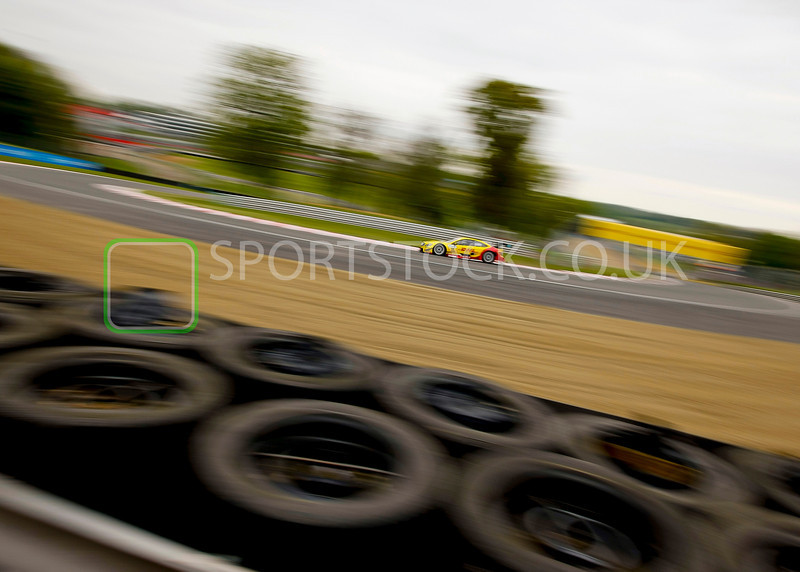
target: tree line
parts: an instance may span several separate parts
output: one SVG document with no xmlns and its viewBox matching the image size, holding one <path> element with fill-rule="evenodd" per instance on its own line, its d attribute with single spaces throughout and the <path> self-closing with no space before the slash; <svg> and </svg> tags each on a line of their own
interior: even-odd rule
<svg viewBox="0 0 800 572">
<path fill-rule="evenodd" d="M 542 163 L 534 154 L 531 139 L 538 121 L 550 109 L 542 89 L 497 79 L 490 79 L 466 90 L 464 111 L 471 121 L 482 151 L 477 160 L 477 176 L 463 177 L 458 192 L 447 192 L 444 183 L 449 177 L 446 168 L 452 157 L 442 140 L 431 134 L 419 137 L 394 154 L 397 159 L 389 160 L 376 155 L 371 144 L 375 135 L 377 120 L 366 114 L 350 110 L 339 113 L 328 126 L 334 133 L 331 151 L 336 157 L 325 173 L 327 194 L 340 198 L 352 184 L 372 186 L 386 198 L 387 206 L 394 212 L 435 223 L 462 223 L 466 220 L 478 221 L 493 228 L 545 237 L 586 206 L 582 202 L 549 193 L 556 179 L 554 168 Z M 253 46 L 231 48 L 225 55 L 223 73 L 213 81 L 211 100 L 218 128 L 210 145 L 217 154 L 246 166 L 249 173 L 267 183 L 274 183 L 278 172 L 293 161 L 286 151 L 306 148 L 306 138 L 314 128 L 313 107 L 309 102 L 309 90 L 305 80 L 303 59 L 282 52 Z"/>
</svg>

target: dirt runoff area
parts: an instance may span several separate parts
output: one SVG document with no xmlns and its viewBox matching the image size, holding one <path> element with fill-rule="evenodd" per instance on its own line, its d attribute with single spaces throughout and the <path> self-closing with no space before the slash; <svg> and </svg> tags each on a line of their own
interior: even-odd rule
<svg viewBox="0 0 800 572">
<path fill-rule="evenodd" d="M 238 265 L 231 279 L 217 282 L 210 277 L 225 274 L 225 265 L 211 257 L 210 245 L 198 242 L 200 311 L 249 324 L 308 333 L 335 339 L 365 353 L 415 365 L 446 368 L 479 375 L 525 393 L 637 419 L 646 419 L 704 436 L 744 446 L 800 455 L 800 347 L 794 344 L 672 328 L 476 296 L 390 280 L 377 281 L 335 270 L 332 278 L 318 270 L 316 280 L 310 280 L 307 265 L 296 279 L 283 281 L 274 277 L 267 259 L 246 268 L 245 280 L 239 280 Z M 162 235 L 0 196 L 3 225 L 0 264 L 54 272 L 101 286 L 103 278 L 103 255 L 106 244 L 112 239 L 157 237 Z M 126 262 L 115 267 L 113 280 L 179 291 L 186 290 L 187 251 L 179 248 L 155 253 L 151 250 L 128 251 Z M 285 276 L 294 272 L 297 263 L 274 258 L 273 268 Z M 221 248 L 219 254 L 233 261 L 238 259 L 238 251 Z"/>
</svg>

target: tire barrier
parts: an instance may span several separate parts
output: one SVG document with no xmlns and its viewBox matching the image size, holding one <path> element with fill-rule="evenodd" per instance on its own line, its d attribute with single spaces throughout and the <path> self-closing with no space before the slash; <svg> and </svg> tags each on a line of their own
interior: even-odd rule
<svg viewBox="0 0 800 572">
<path fill-rule="evenodd" d="M 723 549 L 729 562 L 729 570 L 740 572 L 783 572 L 800 570 L 800 519 L 776 514 L 766 513 L 755 515 L 746 523 L 728 529 L 723 538 Z"/>
<path fill-rule="evenodd" d="M 421 426 L 444 441 L 480 448 L 520 446 L 545 449 L 557 441 L 560 433 L 557 418 L 549 408 L 538 401 L 479 378 L 452 371 L 407 367 L 393 369 L 377 381 L 376 398 L 388 411 Z"/>
<path fill-rule="evenodd" d="M 199 346 L 203 337 L 212 331 L 230 323 L 223 320 L 200 314 L 192 330 L 183 334 L 166 331 L 159 333 L 116 332 L 107 326 L 104 305 L 105 301 L 102 296 L 93 296 L 59 305 L 54 313 L 72 334 L 98 342 L 148 348 L 161 349 L 166 351 L 189 349 Z M 189 311 L 175 306 L 160 292 L 144 289 L 115 292 L 110 305 L 109 318 L 116 329 L 151 330 L 176 328 L 192 322 L 193 317 Z"/>
<path fill-rule="evenodd" d="M 708 556 L 683 517 L 666 503 L 656 499 L 631 479 L 620 478 L 618 473 L 593 464 L 557 454 L 516 452 L 483 454 L 472 459 L 453 509 L 453 516 L 457 525 L 482 552 L 514 571 L 561 572 L 572 570 L 643 570 L 665 572 L 703 572 L 714 569 Z"/>
<path fill-rule="evenodd" d="M 151 528 L 167 520 L 158 507 L 173 506 L 173 514 L 189 514 L 194 500 L 186 497 L 193 479 L 184 450 L 195 421 L 222 406 L 231 398 L 231 383 L 225 376 L 207 365 L 184 357 L 137 348 L 84 346 L 34 348 L 7 353 L 0 360 L 0 424 L 5 439 L 0 440 L 0 471 L 58 495 L 144 528 Z"/>
<path fill-rule="evenodd" d="M 566 428 L 565 449 L 571 456 L 603 466 L 635 479 L 650 489 L 654 494 L 672 502 L 690 507 L 709 502 L 739 502 L 744 504 L 754 502 L 755 494 L 752 484 L 738 471 L 715 454 L 684 440 L 683 436 L 661 429 L 641 426 L 633 423 L 589 415 L 569 415 L 564 417 L 563 422 Z"/>
<path fill-rule="evenodd" d="M 85 285 L 51 274 L 14 268 L 2 267 L 0 271 L 0 302 L 36 305 L 43 305 L 61 301 L 77 299 L 89 295 L 96 294 L 97 290 Z"/>
<path fill-rule="evenodd" d="M 255 570 L 345 568 L 362 571 L 424 569 L 498 572 L 512 570 L 713 571 L 796 569 L 800 528 L 800 513 L 800 461 L 746 450 L 525 395 L 464 373 L 403 365 L 370 357 L 312 335 L 244 326 L 202 315 L 194 332 L 182 334 L 120 333 L 105 328 L 102 297 L 93 289 L 55 276 L 5 268 L 0 272 L 0 384 L 0 472 L 155 533 L 213 554 L 226 554 Z M 118 292 L 112 308 L 120 325 L 136 327 L 177 323 L 187 316 L 160 293 L 144 289 Z M 298 552 L 298 537 L 308 548 Z"/>
<path fill-rule="evenodd" d="M 31 349 L 11 354 L 0 360 L 0 413 L 13 418 L 45 425 L 112 427 L 136 427 L 186 422 L 199 418 L 220 406 L 229 398 L 229 387 L 225 377 L 208 366 L 180 357 L 147 350 L 88 346 Z"/>
<path fill-rule="evenodd" d="M 358 354 L 330 341 L 309 335 L 258 328 L 231 327 L 217 329 L 204 340 L 203 351 L 208 360 L 243 380 L 259 385 L 267 384 L 290 387 L 308 391 L 354 391 L 368 388 L 382 368 L 378 361 Z"/>
<path fill-rule="evenodd" d="M 727 448 L 721 454 L 758 485 L 761 496 L 761 502 L 766 506 L 790 513 L 796 516 L 800 516 L 800 459 L 785 457 L 747 450 L 732 448 Z"/>
<path fill-rule="evenodd" d="M 443 449 L 432 439 L 412 426 L 383 413 L 345 404 L 314 400 L 273 400 L 229 409 L 199 428 L 192 453 L 200 476 L 213 491 L 246 508 L 274 519 L 309 525 L 333 527 L 362 527 L 400 521 L 427 511 L 442 498 L 442 463 L 445 456 Z"/>
<path fill-rule="evenodd" d="M 63 329 L 59 323 L 48 316 L 34 309 L 19 305 L 5 304 L 0 303 L 0 352 L 15 348 L 34 344 L 57 337 L 63 333 Z"/>
</svg>

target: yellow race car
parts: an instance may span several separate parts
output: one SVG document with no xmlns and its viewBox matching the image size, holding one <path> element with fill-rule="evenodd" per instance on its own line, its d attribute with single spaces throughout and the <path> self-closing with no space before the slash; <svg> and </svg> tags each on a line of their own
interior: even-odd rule
<svg viewBox="0 0 800 572">
<path fill-rule="evenodd" d="M 424 253 L 433 254 L 439 256 L 451 256 L 479 260 L 486 263 L 503 262 L 504 259 L 502 251 L 485 240 L 467 237 L 460 237 L 450 241 L 439 241 L 433 240 L 421 242 L 420 251 Z"/>
</svg>

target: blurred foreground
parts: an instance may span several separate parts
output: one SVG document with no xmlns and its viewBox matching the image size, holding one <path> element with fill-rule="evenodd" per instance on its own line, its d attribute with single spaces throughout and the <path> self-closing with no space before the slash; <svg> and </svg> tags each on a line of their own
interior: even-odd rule
<svg viewBox="0 0 800 572">
<path fill-rule="evenodd" d="M 169 539 L 256 570 L 291 569 L 310 570 L 332 565 L 353 570 L 599 570 L 674 570 L 678 571 L 795 570 L 800 563 L 800 493 L 795 487 L 800 461 L 738 448 L 649 423 L 635 422 L 513 392 L 486 379 L 454 371 L 414 367 L 358 353 L 330 340 L 302 333 L 247 327 L 202 314 L 191 333 L 141 333 L 134 330 L 165 327 L 184 311 L 172 296 L 151 289 L 126 291 L 104 309 L 100 291 L 59 276 L 0 268 L 0 425 L 16 438 L 4 441 L 0 472 Z M 0 519 L 5 525 L 23 517 L 29 524 L 14 531 L 21 543 L 0 555 L 0 562 L 25 571 L 50 562 L 59 543 L 70 542 L 69 559 L 60 561 L 61 570 L 81 565 L 73 550 L 83 545 L 84 569 L 218 571 L 234 568 L 4 480 L 0 484 Z M 132 330 L 121 334 L 105 327 L 104 312 Z M 315 550 L 292 550 L 299 540 Z"/>
</svg>

